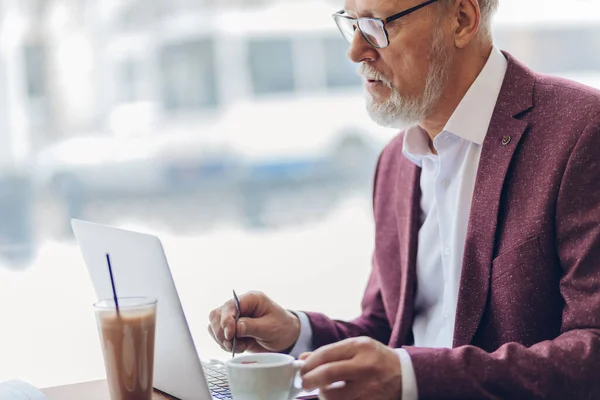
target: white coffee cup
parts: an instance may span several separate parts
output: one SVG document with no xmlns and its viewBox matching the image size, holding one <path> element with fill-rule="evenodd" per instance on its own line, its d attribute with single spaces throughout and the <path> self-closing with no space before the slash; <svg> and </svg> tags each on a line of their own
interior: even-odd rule
<svg viewBox="0 0 600 400">
<path fill-rule="evenodd" d="M 293 400 L 301 391 L 299 374 L 300 368 L 304 365 L 304 361 L 296 361 L 291 355 L 268 353 L 235 356 L 226 362 L 230 389 L 234 400 Z"/>
</svg>

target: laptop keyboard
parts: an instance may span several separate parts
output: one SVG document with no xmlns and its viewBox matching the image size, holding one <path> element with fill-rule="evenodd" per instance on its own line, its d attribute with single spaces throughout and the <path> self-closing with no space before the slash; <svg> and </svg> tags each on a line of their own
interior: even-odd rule
<svg viewBox="0 0 600 400">
<path fill-rule="evenodd" d="M 221 362 L 202 362 L 202 364 L 205 374 L 209 389 L 213 398 L 226 400 L 228 399 L 233 400 L 232 396 L 229 390 L 228 380 L 226 368 Z"/>
</svg>

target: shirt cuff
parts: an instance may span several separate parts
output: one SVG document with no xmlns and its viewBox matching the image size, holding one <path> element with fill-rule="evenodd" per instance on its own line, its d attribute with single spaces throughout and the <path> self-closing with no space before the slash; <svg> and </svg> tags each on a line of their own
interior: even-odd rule
<svg viewBox="0 0 600 400">
<path fill-rule="evenodd" d="M 402 400 L 418 400 L 418 391 L 415 373 L 411 358 L 408 352 L 404 348 L 400 348 L 395 350 L 400 358 L 402 378 Z"/>
<path fill-rule="evenodd" d="M 293 356 L 294 358 L 298 358 L 302 353 L 312 351 L 312 342 L 313 334 L 312 329 L 309 318 L 305 313 L 293 311 L 289 310 L 298 317 L 301 325 L 300 334 L 298 339 L 289 354 Z"/>
</svg>

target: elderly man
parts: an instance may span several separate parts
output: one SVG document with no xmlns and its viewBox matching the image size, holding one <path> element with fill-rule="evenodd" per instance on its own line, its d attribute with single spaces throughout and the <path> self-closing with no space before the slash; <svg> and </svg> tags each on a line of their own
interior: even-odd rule
<svg viewBox="0 0 600 400">
<path fill-rule="evenodd" d="M 260 292 L 242 295 L 242 317 L 237 324 L 237 351 L 313 352 L 301 356 L 307 361 L 302 371 L 304 388 L 319 388 L 326 399 L 591 399 L 600 398 L 600 157 L 600 92 L 569 81 L 536 74 L 493 45 L 489 23 L 499 0 L 431 0 L 420 3 L 410 0 L 347 0 L 344 9 L 333 16 L 349 45 L 349 58 L 360 65 L 366 88 L 369 114 L 377 123 L 388 126 L 412 125 L 386 146 L 378 162 L 374 191 L 376 239 L 371 276 L 364 295 L 362 315 L 351 322 L 335 321 L 321 314 L 286 311 Z M 217 342 L 229 351 L 235 327 L 233 304 L 229 302 L 211 313 L 209 330 Z"/>
</svg>

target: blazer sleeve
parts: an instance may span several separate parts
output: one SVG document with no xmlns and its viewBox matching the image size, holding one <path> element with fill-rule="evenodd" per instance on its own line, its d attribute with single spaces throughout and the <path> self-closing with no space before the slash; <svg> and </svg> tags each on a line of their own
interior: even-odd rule
<svg viewBox="0 0 600 400">
<path fill-rule="evenodd" d="M 491 354 L 476 347 L 466 346 L 453 349 L 406 348 L 412 359 L 421 399 L 600 399 L 600 380 L 598 376 L 600 369 L 600 115 L 597 115 L 580 136 L 569 158 L 562 180 L 556 205 L 556 223 L 557 247 L 562 270 L 560 290 L 565 303 L 562 317 L 561 334 L 553 340 L 541 342 L 529 347 L 514 343 L 507 343 Z"/>
</svg>

